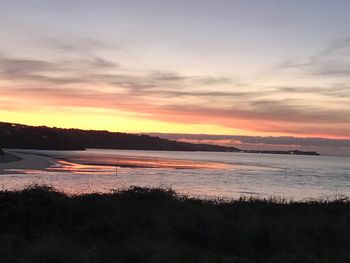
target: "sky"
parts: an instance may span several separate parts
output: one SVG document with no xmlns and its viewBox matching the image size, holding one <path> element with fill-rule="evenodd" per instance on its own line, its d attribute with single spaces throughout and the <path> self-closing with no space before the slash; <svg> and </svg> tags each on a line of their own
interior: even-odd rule
<svg viewBox="0 0 350 263">
<path fill-rule="evenodd" d="M 344 0 L 182 0 L 130 0 L 126 1 L 88 0 L 0 0 L 0 121 L 71 128 L 100 129 L 113 131 L 254 136 L 264 136 L 342 139 L 350 140 L 350 1 Z"/>
</svg>

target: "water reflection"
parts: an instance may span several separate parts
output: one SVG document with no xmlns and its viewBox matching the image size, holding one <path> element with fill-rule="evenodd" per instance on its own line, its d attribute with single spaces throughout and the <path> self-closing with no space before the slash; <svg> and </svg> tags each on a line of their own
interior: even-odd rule
<svg viewBox="0 0 350 263">
<path fill-rule="evenodd" d="M 136 151 L 90 150 L 85 152 L 37 152 L 47 158 L 53 158 L 57 161 L 54 165 L 43 171 L 12 169 L 0 176 L 0 188 L 5 189 L 19 189 L 31 184 L 46 184 L 71 194 L 98 192 L 106 192 L 132 186 L 159 187 L 171 187 L 179 193 L 202 197 L 237 198 L 241 196 L 267 197 L 272 196 L 279 196 L 297 200 L 307 198 L 329 197 L 343 195 L 350 195 L 350 168 L 347 160 L 339 159 L 311 158 L 283 156 L 262 156 L 226 153 L 183 153 L 171 152 L 161 153 Z"/>
<path fill-rule="evenodd" d="M 58 163 L 57 167 L 50 169 L 59 169 L 74 172 L 81 170 L 92 169 L 100 169 L 105 166 L 114 167 L 141 168 L 159 168 L 182 169 L 224 169 L 232 165 L 221 163 L 199 161 L 179 160 L 175 159 L 142 157 L 124 156 L 116 156 L 94 155 L 80 155 L 72 157 L 64 158 L 56 157 Z"/>
</svg>

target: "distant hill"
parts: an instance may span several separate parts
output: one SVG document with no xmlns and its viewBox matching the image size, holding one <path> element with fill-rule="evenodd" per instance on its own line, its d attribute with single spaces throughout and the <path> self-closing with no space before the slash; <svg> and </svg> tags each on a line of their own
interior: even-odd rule
<svg viewBox="0 0 350 263">
<path fill-rule="evenodd" d="M 284 151 L 248 150 L 242 150 L 234 147 L 230 147 L 208 144 L 199 144 L 176 141 L 148 135 L 140 135 L 116 132 L 90 130 L 72 129 L 52 128 L 44 126 L 32 126 L 17 124 L 0 122 L 0 147 L 5 148 L 34 149 L 53 150 L 85 150 L 86 148 L 107 149 L 151 150 L 178 151 L 196 151 L 219 152 L 235 152 L 254 153 L 277 154 L 306 155 L 320 155 L 316 152 L 308 152 L 296 150 Z"/>
<path fill-rule="evenodd" d="M 321 155 L 316 152 L 314 151 L 309 151 L 291 150 L 286 151 L 268 150 L 247 150 L 244 152 L 251 153 L 255 153 L 272 154 L 282 154 L 299 155 Z"/>
<path fill-rule="evenodd" d="M 18 124 L 4 123 L 0 123 L 0 146 L 3 148 L 10 148 L 33 149 L 41 149 L 64 150 L 82 150 L 86 148 L 80 144 L 67 136 L 67 134 L 63 133 L 58 130 L 46 127 L 37 127 L 29 126 Z"/>
<path fill-rule="evenodd" d="M 186 151 L 235 152 L 241 151 L 234 147 L 229 147 L 206 144 L 197 144 L 180 142 L 146 135 L 139 135 L 115 132 L 88 130 L 73 129 L 51 128 L 43 126 L 37 127 L 19 124 L 6 123 L 0 122 L 0 143 L 1 147 L 6 148 L 39 149 L 62 150 L 83 150 L 87 148 L 108 149 L 122 149 L 145 150 L 155 150 Z"/>
<path fill-rule="evenodd" d="M 2 149 L 0 147 L 0 155 L 4 155 L 4 153 Z"/>
</svg>

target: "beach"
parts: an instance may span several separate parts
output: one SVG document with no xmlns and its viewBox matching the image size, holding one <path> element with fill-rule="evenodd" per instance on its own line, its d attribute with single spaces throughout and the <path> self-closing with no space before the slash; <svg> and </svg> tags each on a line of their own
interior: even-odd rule
<svg viewBox="0 0 350 263">
<path fill-rule="evenodd" d="M 20 170 L 24 169 L 33 170 L 43 170 L 53 165 L 54 164 L 53 160 L 51 160 L 48 158 L 41 156 L 33 154 L 16 152 L 11 150 L 4 150 L 5 154 L 4 156 L 0 156 L 0 174 L 5 173 L 9 173 L 8 170 Z"/>
<path fill-rule="evenodd" d="M 344 193 L 348 193 L 348 167 L 341 158 L 261 155 L 230 153 L 198 153 L 104 150 L 92 149 L 85 151 L 46 151 L 11 149 L 6 151 L 0 162 L 0 254 L 1 262 L 151 262 L 199 262 L 204 263 L 223 262 L 349 262 L 349 197 L 343 196 L 317 198 L 321 192 L 318 186 L 332 188 L 331 181 L 337 185 L 342 183 Z M 314 191 L 313 199 L 289 198 L 288 194 L 299 189 L 301 180 L 308 183 L 303 186 L 309 195 Z M 341 169 L 325 178 L 330 165 L 338 165 Z M 118 175 L 113 165 L 116 161 L 120 164 L 143 164 L 118 168 Z M 207 163 L 224 163 L 224 168 L 205 165 Z M 188 166 L 183 170 L 183 164 L 203 164 Z M 314 169 L 320 170 L 317 177 Z"/>
<path fill-rule="evenodd" d="M 242 196 L 250 196 L 264 198 L 275 196 L 296 200 L 302 200 L 312 198 L 332 198 L 340 196 L 349 196 L 350 190 L 349 178 L 350 172 L 350 166 L 347 158 L 326 156 L 304 156 L 232 153 L 183 152 L 171 151 L 146 151 L 91 149 L 84 151 L 55 151 L 12 149 L 6 149 L 7 153 L 17 155 L 21 160 L 0 164 L 0 185 L 5 189 L 20 189 L 33 184 L 44 183 L 67 193 L 109 192 L 113 189 L 133 186 L 148 187 L 171 187 L 179 193 L 204 198 L 212 197 L 231 198 L 238 198 Z"/>
<path fill-rule="evenodd" d="M 5 151 L 4 155 L 0 155 L 0 166 L 3 163 L 7 163 L 19 161 L 22 159 L 16 155 L 10 153 L 6 153 Z"/>
</svg>

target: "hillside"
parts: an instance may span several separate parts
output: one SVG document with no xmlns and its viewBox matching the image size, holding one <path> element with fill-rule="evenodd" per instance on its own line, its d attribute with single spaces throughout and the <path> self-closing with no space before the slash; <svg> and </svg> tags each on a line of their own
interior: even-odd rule
<svg viewBox="0 0 350 263">
<path fill-rule="evenodd" d="M 44 126 L 38 126 L 40 127 L 18 124 L 0 122 L 0 147 L 5 148 L 34 149 L 51 150 L 85 150 L 86 148 L 105 149 L 151 150 L 174 151 L 195 151 L 218 152 L 241 152 L 250 153 L 273 154 L 308 155 L 320 155 L 313 151 L 309 152 L 296 150 L 282 151 L 252 150 L 243 150 L 233 147 L 228 147 L 219 145 L 207 144 L 199 144 L 183 142 L 142 134 L 129 134 L 127 133 L 91 130 L 52 128 Z"/>
<path fill-rule="evenodd" d="M 180 142 L 146 135 L 140 135 L 124 133 L 103 131 L 73 129 L 51 128 L 43 126 L 37 127 L 25 125 L 0 122 L 0 143 L 1 147 L 6 148 L 39 149 L 62 150 L 83 150 L 87 148 L 108 149 L 121 149 L 144 150 L 160 150 L 183 151 L 207 151 L 236 152 L 240 150 L 233 147 L 228 147 L 205 144 L 196 144 Z"/>
</svg>

